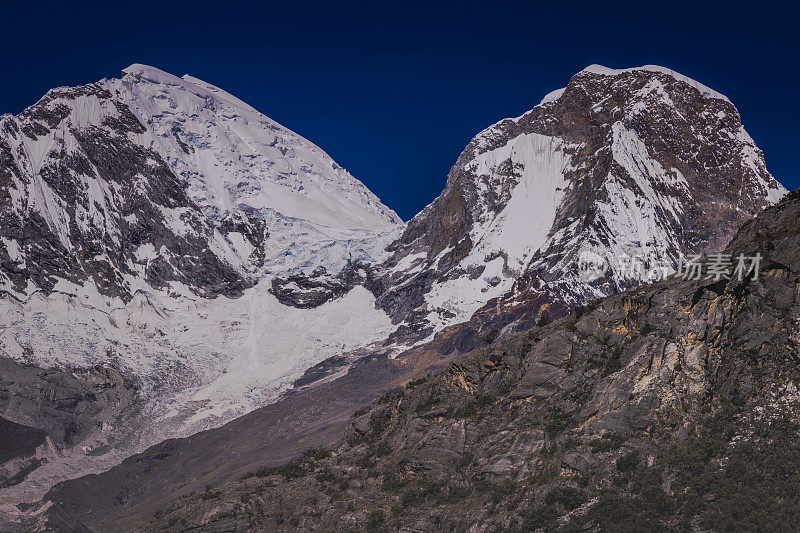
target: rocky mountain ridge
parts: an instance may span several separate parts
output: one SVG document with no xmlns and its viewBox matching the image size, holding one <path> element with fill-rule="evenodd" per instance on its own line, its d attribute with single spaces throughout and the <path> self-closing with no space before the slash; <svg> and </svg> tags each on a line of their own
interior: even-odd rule
<svg viewBox="0 0 800 533">
<path fill-rule="evenodd" d="M 5 371 L 0 377 L 0 414 L 8 423 L 45 432 L 49 440 L 0 465 L 0 506 L 38 498 L 58 480 L 103 470 L 159 441 L 219 425 L 275 398 L 309 367 L 328 357 L 372 343 L 391 333 L 389 319 L 374 307 L 374 296 L 351 283 L 332 301 L 306 310 L 284 305 L 271 291 L 273 278 L 324 269 L 337 274 L 362 262 L 379 262 L 385 247 L 402 229 L 402 221 L 363 185 L 316 146 L 221 89 L 190 76 L 180 78 L 146 65 L 131 65 L 116 79 L 54 89 L 17 116 L 0 116 L 0 354 Z"/>
<path fill-rule="evenodd" d="M 794 488 L 800 477 L 797 460 L 800 455 L 798 340 L 800 277 L 800 196 L 796 191 L 743 226 L 729 245 L 726 253 L 764 256 L 759 276 L 714 280 L 686 280 L 676 277 L 604 298 L 544 327 L 509 335 L 457 359 L 448 369 L 391 391 L 368 409 L 356 413 L 350 431 L 332 447 L 312 450 L 291 464 L 253 471 L 237 482 L 209 487 L 184 497 L 161 511 L 147 528 L 175 531 L 245 531 L 262 528 L 277 531 L 358 530 L 445 531 L 527 531 L 797 529 L 800 501 Z"/>
<path fill-rule="evenodd" d="M 397 336 L 400 340 L 433 334 L 444 326 L 468 320 L 475 313 L 500 316 L 486 321 L 502 329 L 525 315 L 527 326 L 543 317 L 550 319 L 595 298 L 638 285 L 654 271 L 675 271 L 680 257 L 721 250 L 741 224 L 785 194 L 785 189 L 767 172 L 761 152 L 743 128 L 738 111 L 724 96 L 671 70 L 653 66 L 619 70 L 593 65 L 573 76 L 566 88 L 551 93 L 534 109 L 517 118 L 503 120 L 481 132 L 467 146 L 451 170 L 443 194 L 410 221 L 401 238 L 390 246 L 391 255 L 377 270 L 385 290 L 377 300 L 401 326 Z M 578 259 L 587 252 L 606 260 L 608 269 L 599 280 L 584 281 L 579 278 Z M 628 269 L 622 258 L 638 259 L 641 269 Z M 527 302 L 524 312 L 518 308 L 519 301 Z"/>
</svg>

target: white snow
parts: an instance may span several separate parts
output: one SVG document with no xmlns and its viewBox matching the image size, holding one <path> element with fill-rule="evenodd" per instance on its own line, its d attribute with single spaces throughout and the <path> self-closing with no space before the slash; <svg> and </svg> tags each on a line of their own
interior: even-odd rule
<svg viewBox="0 0 800 533">
<path fill-rule="evenodd" d="M 310 367 L 333 355 L 338 355 L 385 338 L 395 328 L 386 314 L 375 308 L 374 296 L 360 285 L 341 298 L 314 309 L 296 309 L 281 305 L 267 290 L 269 284 L 258 284 L 239 298 L 199 299 L 176 283 L 170 293 L 141 291 L 127 304 L 101 296 L 93 285 L 77 286 L 62 280 L 47 298 L 37 291 L 21 302 L 8 295 L 0 296 L 0 342 L 6 357 L 44 367 L 88 367 L 98 364 L 110 365 L 138 378 L 145 407 L 135 427 L 122 427 L 97 433 L 30 475 L 24 489 L 39 495 L 56 481 L 109 468 L 127 456 L 166 439 L 183 436 L 217 426 L 275 399 Z M 85 454 L 110 442 L 116 442 L 114 452 L 96 457 Z"/>
<path fill-rule="evenodd" d="M 689 185 L 679 169 L 664 167 L 649 154 L 644 142 L 621 122 L 612 123 L 610 145 L 597 152 L 609 150 L 613 158 L 625 171 L 624 175 L 609 173 L 602 185 L 603 193 L 597 203 L 596 219 L 588 230 L 576 221 L 554 233 L 553 222 L 566 190 L 575 184 L 566 182 L 565 175 L 571 169 L 568 149 L 580 149 L 560 139 L 525 133 L 510 140 L 502 147 L 490 149 L 507 130 L 507 121 L 517 122 L 528 113 L 520 117 L 503 120 L 481 131 L 473 141 L 474 158 L 465 164 L 465 169 L 475 174 L 479 198 L 473 207 L 474 225 L 469 237 L 474 247 L 458 266 L 460 274 L 448 276 L 445 281 L 435 284 L 426 296 L 430 322 L 436 330 L 468 318 L 490 299 L 506 293 L 519 273 L 537 266 L 530 264 L 535 254 L 557 243 L 560 250 L 567 252 L 556 266 L 548 263 L 547 268 L 564 275 L 558 284 L 572 288 L 574 295 L 589 294 L 602 295 L 596 288 L 578 280 L 574 275 L 576 254 L 586 250 L 610 258 L 639 257 L 647 267 L 675 264 L 681 246 L 673 227 L 682 225 Z M 736 135 L 742 146 L 742 160 L 753 172 L 756 190 L 772 204 L 786 192 L 767 172 L 760 153 L 743 128 Z M 664 80 L 653 77 L 635 95 L 623 111 L 626 117 L 647 111 L 654 104 L 665 104 L 677 115 L 691 123 L 692 117 L 683 117 L 667 92 Z M 612 77 L 638 70 L 666 74 L 695 88 L 708 97 L 728 101 L 725 96 L 692 79 L 666 68 L 652 65 L 618 70 L 592 64 L 581 72 Z M 518 165 L 519 181 L 508 196 L 499 200 L 503 210 L 495 214 L 486 207 L 506 193 L 508 164 Z M 647 272 L 625 271 L 618 262 L 611 265 L 616 280 L 643 281 Z M 546 95 L 538 105 L 545 106 L 561 98 L 565 89 L 559 89 Z M 601 95 L 591 108 L 596 112 L 604 109 L 610 99 Z M 472 274 L 483 268 L 478 276 Z"/>
<path fill-rule="evenodd" d="M 120 90 L 123 98 L 143 124 L 148 124 L 161 153 L 167 155 L 169 164 L 177 174 L 186 178 L 195 201 L 220 217 L 244 205 L 256 209 L 272 209 L 287 217 L 298 218 L 320 226 L 345 230 L 386 230 L 402 223 L 396 214 L 382 204 L 366 187 L 333 161 L 325 152 L 307 140 L 277 123 L 221 89 L 190 76 L 179 78 L 149 66 L 133 65 L 124 70 L 126 76 L 121 80 L 108 80 L 109 84 Z"/>
<path fill-rule="evenodd" d="M 428 317 L 437 329 L 468 319 L 475 311 L 491 299 L 506 293 L 535 253 L 546 243 L 558 208 L 564 196 L 567 185 L 564 174 L 569 168 L 568 144 L 561 139 L 532 133 L 518 136 L 498 149 L 481 153 L 469 165 L 477 176 L 486 176 L 495 193 L 499 193 L 505 180 L 497 177 L 500 165 L 509 162 L 520 167 L 520 176 L 503 210 L 497 214 L 486 211 L 481 214 L 470 235 L 473 247 L 468 256 L 461 261 L 462 268 L 485 267 L 480 277 L 461 276 L 435 285 L 425 298 L 431 313 Z M 480 179 L 483 194 L 490 193 L 489 187 Z M 492 279 L 500 281 L 490 285 Z"/>
<path fill-rule="evenodd" d="M 229 418 L 231 413 L 241 413 L 269 402 L 281 391 L 286 388 L 308 368 L 331 356 L 341 354 L 386 337 L 394 329 L 389 318 L 384 312 L 375 309 L 375 300 L 372 294 L 360 285 L 344 296 L 313 309 L 298 309 L 285 307 L 266 291 L 252 290 L 245 296 L 246 306 L 230 300 L 209 305 L 208 320 L 216 320 L 215 324 L 222 322 L 221 316 L 229 323 L 238 322 L 234 330 L 225 332 L 219 339 L 219 349 L 233 356 L 225 365 L 224 372 L 209 383 L 188 391 L 177 398 L 178 405 L 199 402 L 204 406 L 194 413 L 188 422 L 192 424 L 210 417 Z M 214 345 L 213 341 L 204 343 Z"/>
<path fill-rule="evenodd" d="M 18 242 L 15 240 L 4 238 L 0 238 L 0 241 L 4 246 L 11 260 L 15 262 L 25 264 L 25 256 L 21 253 Z"/>
<path fill-rule="evenodd" d="M 621 69 L 613 69 L 601 65 L 593 64 L 580 71 L 607 76 L 613 76 L 637 70 L 663 73 L 686 83 L 700 91 L 704 96 L 718 99 L 730 102 L 728 98 L 720 93 L 695 80 L 668 68 L 656 65 L 645 65 L 640 67 L 636 67 Z M 540 101 L 539 106 L 544 105 L 557 100 L 562 96 L 566 88 L 560 88 L 549 93 Z"/>
<path fill-rule="evenodd" d="M 566 88 L 561 88 L 551 92 L 544 96 L 542 100 L 540 101 L 539 105 L 543 105 L 557 100 L 562 96 Z"/>
<path fill-rule="evenodd" d="M 756 179 L 758 187 L 764 192 L 771 203 L 776 203 L 788 192 L 781 184 L 774 180 L 769 180 L 764 176 L 769 176 L 761 152 L 757 147 L 753 139 L 746 131 L 744 127 L 740 127 L 735 133 L 736 138 L 742 143 L 741 147 L 743 163 L 751 169 Z"/>
<path fill-rule="evenodd" d="M 421 252 L 414 254 L 410 254 L 404 257 L 394 266 L 393 270 L 398 271 L 402 271 L 408 274 L 420 271 L 424 268 L 427 256 L 427 252 Z"/>
</svg>

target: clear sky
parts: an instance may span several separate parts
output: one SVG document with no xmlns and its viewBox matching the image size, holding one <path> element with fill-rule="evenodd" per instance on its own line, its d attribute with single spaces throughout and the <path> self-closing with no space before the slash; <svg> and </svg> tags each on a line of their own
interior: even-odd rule
<svg viewBox="0 0 800 533">
<path fill-rule="evenodd" d="M 609 2 L 393 2 L 286 2 L 228 3 L 119 2 L 3 5 L 1 26 L 0 113 L 17 113 L 37 100 L 51 87 L 85 83 L 112 76 L 131 63 L 146 63 L 179 75 L 188 73 L 223 88 L 319 145 L 407 220 L 441 193 L 449 168 L 472 136 L 502 118 L 519 115 L 536 105 L 545 93 L 565 85 L 570 76 L 593 62 L 616 68 L 653 64 L 668 66 L 727 95 L 740 110 L 745 126 L 765 153 L 768 169 L 791 190 L 800 186 L 799 36 L 797 4 L 675 2 L 616 4 Z"/>
</svg>

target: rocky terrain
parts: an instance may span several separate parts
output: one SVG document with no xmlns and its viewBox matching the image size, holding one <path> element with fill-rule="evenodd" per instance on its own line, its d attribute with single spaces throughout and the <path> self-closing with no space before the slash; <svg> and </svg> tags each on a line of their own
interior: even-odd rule
<svg viewBox="0 0 800 533">
<path fill-rule="evenodd" d="M 162 510 L 145 530 L 239 531 L 398 530 L 406 531 L 791 530 L 798 528 L 798 493 L 800 449 L 798 347 L 800 255 L 800 195 L 794 193 L 743 226 L 726 249 L 731 253 L 764 256 L 758 278 L 685 281 L 678 277 L 604 298 L 548 325 L 505 337 L 456 359 L 446 370 L 407 383 L 354 415 L 350 431 L 332 447 L 308 451 L 302 458 L 284 465 L 253 470 L 237 482 L 203 488 Z"/>
<path fill-rule="evenodd" d="M 75 530 L 134 529 L 181 494 L 231 482 L 258 468 L 280 466 L 308 448 L 331 444 L 343 434 L 353 413 L 385 393 L 513 332 L 540 328 L 599 297 L 639 286 L 655 271 L 673 272 L 681 256 L 719 251 L 742 223 L 786 192 L 767 171 L 762 156 L 727 97 L 661 66 L 614 70 L 592 65 L 521 117 L 501 121 L 475 136 L 452 168 L 443 194 L 405 225 L 364 186 L 316 146 L 217 87 L 187 75 L 180 78 L 146 65 L 132 65 L 117 79 L 53 90 L 18 116 L 0 116 L 0 431 L 11 443 L 0 449 L 0 515 L 9 520 L 0 529 L 29 526 Z M 597 280 L 582 279 L 576 265 L 586 252 L 609 264 Z M 624 268 L 622 257 L 642 259 L 638 269 Z"/>
<path fill-rule="evenodd" d="M 390 318 L 374 307 L 374 296 L 357 284 L 359 262 L 379 262 L 385 246 L 402 231 L 402 221 L 363 185 L 316 146 L 222 90 L 188 75 L 180 78 L 146 65 L 131 65 L 118 77 L 82 86 L 55 88 L 21 114 L 0 116 L 0 416 L 8 438 L 21 440 L 3 453 L 0 465 L 0 508 L 15 514 L 17 502 L 39 499 L 54 482 L 103 470 L 162 440 L 217 426 L 273 400 L 307 369 L 325 358 L 370 344 L 391 333 Z M 328 269 L 341 282 L 331 294 L 309 306 L 284 306 L 286 290 L 271 292 L 274 280 Z"/>
<path fill-rule="evenodd" d="M 401 325 L 393 336 L 400 341 L 432 334 L 446 325 L 467 321 L 479 310 L 482 334 L 498 328 L 508 331 L 533 326 L 540 318 L 551 319 L 598 297 L 635 286 L 664 270 L 674 272 L 680 257 L 721 250 L 741 224 L 786 193 L 765 168 L 763 156 L 743 127 L 738 111 L 726 97 L 669 69 L 653 66 L 619 70 L 593 65 L 574 75 L 565 88 L 547 95 L 537 107 L 517 118 L 502 120 L 477 135 L 466 147 L 450 171 L 444 193 L 409 222 L 401 238 L 390 246 L 391 255 L 378 269 L 378 303 Z M 604 277 L 589 282 L 580 279 L 575 267 L 582 253 L 594 253 L 608 263 Z M 624 263 L 624 258 L 639 260 L 635 269 Z"/>
</svg>

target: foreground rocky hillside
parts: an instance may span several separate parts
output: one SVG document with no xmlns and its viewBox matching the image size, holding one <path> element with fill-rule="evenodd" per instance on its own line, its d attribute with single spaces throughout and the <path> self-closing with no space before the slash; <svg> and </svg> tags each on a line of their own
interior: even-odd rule
<svg viewBox="0 0 800 533">
<path fill-rule="evenodd" d="M 285 466 L 256 470 L 234 483 L 207 487 L 164 508 L 147 528 L 171 531 L 324 530 L 483 531 L 530 530 L 792 530 L 800 527 L 797 486 L 800 481 L 800 408 L 798 358 L 800 315 L 800 194 L 794 193 L 743 226 L 728 247 L 728 253 L 764 256 L 758 278 L 685 281 L 677 277 L 606 298 L 541 328 L 507 336 L 459 358 L 447 369 L 394 390 L 354 418 L 351 430 L 334 447 L 313 450 Z"/>
</svg>

